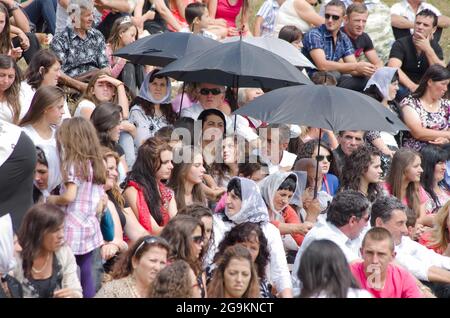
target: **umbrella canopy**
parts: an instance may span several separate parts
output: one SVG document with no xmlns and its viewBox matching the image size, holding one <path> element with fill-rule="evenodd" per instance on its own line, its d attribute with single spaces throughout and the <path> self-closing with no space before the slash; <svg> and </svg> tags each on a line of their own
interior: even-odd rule
<svg viewBox="0 0 450 318">
<path fill-rule="evenodd" d="M 243 37 L 242 40 L 243 41 L 267 50 L 282 57 L 295 66 L 300 67 L 306 67 L 316 69 L 315 65 L 307 58 L 297 49 L 291 44 L 284 40 L 278 38 L 272 37 Z M 224 43 L 236 41 L 239 41 L 240 37 L 236 36 L 225 39 Z"/>
<path fill-rule="evenodd" d="M 194 56 L 204 51 L 221 44 L 220 42 L 201 36 L 190 33 L 178 32 L 166 32 L 142 38 L 118 50 L 114 55 L 124 58 L 136 64 L 160 66 L 164 66 L 176 60 L 185 56 Z"/>
<path fill-rule="evenodd" d="M 408 129 L 398 117 L 373 98 L 358 92 L 333 86 L 315 85 L 305 85 L 278 89 L 261 96 L 234 112 L 234 114 L 245 115 L 259 119 L 263 121 L 272 123 L 301 124 L 313 127 L 327 129 L 334 131 L 349 130 L 374 130 L 392 132 Z"/>
<path fill-rule="evenodd" d="M 187 56 L 172 63 L 160 71 L 160 75 L 168 76 L 181 81 L 190 82 L 206 82 L 221 85 L 244 87 L 278 88 L 286 86 L 305 84 L 313 84 L 301 71 L 281 57 L 271 52 L 242 41 L 235 42 L 223 43 L 196 56 L 194 55 Z"/>
</svg>

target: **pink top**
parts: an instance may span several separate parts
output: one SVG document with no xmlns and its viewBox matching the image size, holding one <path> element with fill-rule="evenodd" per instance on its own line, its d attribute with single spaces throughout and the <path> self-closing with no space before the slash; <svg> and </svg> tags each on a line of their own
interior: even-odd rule
<svg viewBox="0 0 450 318">
<path fill-rule="evenodd" d="M 176 5 L 176 1 L 175 0 L 171 0 L 170 3 L 170 9 L 172 13 L 175 18 L 183 28 L 188 27 L 188 23 L 186 21 L 181 15 Z M 186 6 L 197 1 L 193 0 L 183 0 L 185 6 Z M 169 29 L 170 30 L 174 32 L 177 31 L 169 24 L 167 25 Z"/>
<path fill-rule="evenodd" d="M 238 15 L 243 5 L 243 0 L 237 0 L 236 4 L 232 6 L 228 1 L 229 0 L 218 0 L 217 6 L 217 10 L 215 18 L 217 19 L 221 18 L 225 20 L 227 24 L 228 27 L 232 27 L 236 28 L 236 18 Z"/>
<path fill-rule="evenodd" d="M 422 186 L 419 186 L 419 203 L 421 204 L 425 204 L 423 203 L 427 202 L 427 195 L 425 191 Z M 392 188 L 390 184 L 386 182 L 385 181 L 382 185 L 389 195 L 392 195 Z M 403 204 L 408 205 L 408 201 L 406 197 L 402 200 L 402 202 Z"/>
<path fill-rule="evenodd" d="M 383 288 L 380 290 L 369 287 L 369 282 L 364 271 L 364 262 L 354 263 L 350 266 L 353 275 L 360 284 L 362 289 L 369 291 L 375 298 L 422 298 L 422 295 L 419 290 L 414 277 L 408 272 L 402 268 L 391 264 L 388 265 L 385 283 Z"/>
<path fill-rule="evenodd" d="M 117 78 L 118 78 L 125 65 L 127 61 L 128 60 L 118 57 L 114 57 L 113 54 L 110 44 L 106 44 L 106 53 L 111 71 L 111 73 L 112 77 Z"/>
</svg>

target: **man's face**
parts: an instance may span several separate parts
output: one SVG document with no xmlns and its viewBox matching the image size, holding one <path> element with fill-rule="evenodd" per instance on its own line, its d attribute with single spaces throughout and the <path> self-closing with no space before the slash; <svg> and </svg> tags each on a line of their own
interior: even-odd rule
<svg viewBox="0 0 450 318">
<path fill-rule="evenodd" d="M 394 257 L 394 251 L 391 250 L 390 241 L 386 239 L 382 241 L 378 241 L 370 239 L 366 239 L 362 248 L 361 246 L 361 254 L 364 261 L 364 269 L 366 273 L 368 280 L 369 284 L 373 288 L 378 289 L 382 289 L 380 274 L 384 276 L 386 274 L 387 268 L 390 263 Z"/>
<path fill-rule="evenodd" d="M 413 37 L 417 38 L 419 34 L 421 36 L 424 38 L 428 38 L 434 33 L 435 29 L 433 26 L 433 17 L 425 16 L 417 16 L 415 21 L 414 28 L 414 32 Z"/>
<path fill-rule="evenodd" d="M 77 16 L 78 12 L 75 12 L 73 16 L 72 17 L 72 21 L 73 23 L 75 28 L 78 28 L 86 31 L 92 28 L 93 20 L 94 22 L 93 12 L 92 10 L 82 8 L 79 12 L 79 20 Z"/>
<path fill-rule="evenodd" d="M 369 212 L 365 212 L 361 218 L 358 218 L 354 216 L 352 216 L 349 222 L 351 226 L 351 230 L 348 236 L 351 240 L 356 239 L 361 233 L 363 229 L 367 226 L 370 216 Z"/>
<path fill-rule="evenodd" d="M 344 13 L 341 7 L 333 6 L 327 6 L 325 10 L 325 21 L 326 27 L 329 32 L 333 32 L 339 29 L 343 21 Z"/>
<path fill-rule="evenodd" d="M 225 96 L 225 90 L 223 86 L 213 84 L 205 83 L 201 83 L 198 90 L 198 99 L 201 106 L 205 109 L 213 109 L 211 108 L 218 109 L 223 104 Z"/>
<path fill-rule="evenodd" d="M 402 237 L 408 235 L 408 230 L 406 225 L 407 217 L 404 211 L 400 210 L 393 210 L 391 217 L 387 222 L 383 222 L 380 217 L 376 219 L 376 226 L 382 227 L 388 230 L 391 234 L 393 238 L 395 245 L 400 245 Z"/>
<path fill-rule="evenodd" d="M 350 34 L 353 37 L 357 37 L 361 36 L 365 29 L 365 25 L 366 25 L 368 17 L 368 12 L 364 13 L 360 13 L 354 12 L 347 17 L 345 25 L 346 25 L 346 29 Z"/>
<path fill-rule="evenodd" d="M 361 146 L 363 145 L 364 141 L 363 136 L 364 138 L 364 132 L 362 131 L 345 131 L 341 137 L 340 135 L 338 139 L 342 150 L 346 156 L 350 156 L 353 152 Z"/>
</svg>

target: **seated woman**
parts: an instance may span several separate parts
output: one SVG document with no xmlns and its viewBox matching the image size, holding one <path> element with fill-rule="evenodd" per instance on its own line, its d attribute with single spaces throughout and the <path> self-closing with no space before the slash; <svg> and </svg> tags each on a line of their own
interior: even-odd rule
<svg viewBox="0 0 450 318">
<path fill-rule="evenodd" d="M 278 38 L 286 41 L 291 44 L 296 48 L 300 50 L 303 46 L 302 42 L 303 38 L 303 34 L 302 32 L 297 26 L 293 25 L 284 25 L 279 31 Z"/>
<path fill-rule="evenodd" d="M 41 203 L 45 202 L 45 198 L 51 194 L 55 194 L 59 193 L 60 185 L 62 181 L 62 177 L 60 172 L 59 155 L 57 152 L 46 146 L 42 146 L 40 147 L 36 147 L 36 160 L 37 158 L 33 184 L 33 202 L 36 203 L 40 202 Z"/>
<path fill-rule="evenodd" d="M 294 209 L 289 204 L 297 187 L 297 176 L 293 173 L 282 172 L 278 171 L 262 180 L 259 184 L 262 196 L 267 206 L 271 223 L 277 227 L 282 236 L 285 249 L 291 251 L 297 251 L 299 246 L 301 245 L 305 236 L 313 225 L 311 222 L 302 222 Z"/>
<path fill-rule="evenodd" d="M 210 173 L 217 185 L 220 187 L 226 188 L 228 183 L 231 178 L 238 175 L 238 163 L 242 157 L 239 151 L 238 137 L 237 135 L 233 135 L 227 137 L 222 140 L 219 140 L 219 146 L 221 143 L 221 148 L 217 149 L 222 153 L 216 154 L 215 161 L 211 166 Z"/>
<path fill-rule="evenodd" d="M 430 66 L 421 79 L 419 86 L 414 93 L 402 100 L 400 107 L 404 121 L 410 130 L 404 133 L 403 146 L 419 151 L 424 146 L 429 143 L 434 143 L 439 144 L 448 143 L 450 139 L 450 132 L 448 129 L 450 101 L 443 98 L 450 81 L 450 71 L 437 64 Z"/>
<path fill-rule="evenodd" d="M 281 28 L 286 25 L 291 25 L 295 26 L 300 29 L 301 32 L 304 33 L 308 32 L 312 27 L 317 27 L 325 23 L 325 19 L 318 14 L 315 10 L 313 6 L 317 5 L 320 0 L 287 0 L 280 6 L 277 17 L 275 21 L 275 31 L 276 33 L 280 32 Z"/>
<path fill-rule="evenodd" d="M 249 222 L 259 224 L 268 242 L 268 246 L 270 254 L 270 278 L 276 290 L 277 296 L 284 297 L 292 297 L 292 285 L 282 241 L 279 230 L 270 222 L 269 216 L 266 205 L 255 182 L 245 178 L 235 177 L 229 181 L 227 189 L 227 201 L 224 211 L 214 214 L 213 219 L 214 243 L 211 245 L 207 255 L 207 263 L 211 264 L 214 256 L 217 251 L 219 243 L 223 240 L 225 233 L 238 224 Z"/>
<path fill-rule="evenodd" d="M 205 232 L 203 224 L 200 220 L 188 215 L 178 215 L 171 220 L 163 230 L 161 233 L 161 237 L 166 239 L 170 246 L 169 260 L 172 262 L 178 260 L 182 260 L 186 261 L 194 272 L 200 291 L 201 298 L 206 298 L 206 276 L 203 270 L 202 265 L 203 262 L 201 253 L 204 242 Z"/>
<path fill-rule="evenodd" d="M 208 285 L 208 290 L 209 298 L 259 298 L 260 296 L 258 278 L 255 267 L 250 252 L 243 246 L 239 244 L 228 247 L 221 256 L 217 259 L 217 267 L 215 270 L 212 278 Z"/>
<path fill-rule="evenodd" d="M 420 178 L 420 183 L 426 193 L 425 214 L 434 219 L 433 214 L 437 212 L 446 202 L 450 200 L 450 188 L 445 184 L 444 180 L 446 165 L 446 161 L 448 160 L 448 156 L 445 150 L 438 146 L 434 145 L 428 145 L 423 147 L 420 153 L 422 160 L 421 164 L 423 171 Z"/>
<path fill-rule="evenodd" d="M 183 146 L 185 147 L 174 149 L 174 156 L 179 162 L 174 164 L 172 174 L 167 185 L 175 192 L 176 205 L 180 210 L 194 203 L 199 203 L 206 206 L 206 199 L 203 190 L 202 184 L 205 171 L 203 164 L 203 156 L 199 150 L 190 146 Z"/>
<path fill-rule="evenodd" d="M 358 191 L 364 195 L 370 202 L 374 202 L 378 197 L 382 195 L 382 191 L 379 186 L 381 179 L 382 172 L 381 165 L 381 154 L 377 149 L 364 145 L 357 149 L 359 150 L 353 152 L 350 156 L 346 158 L 343 169 L 344 173 L 342 179 L 341 191 L 348 190 L 353 190 Z"/>
<path fill-rule="evenodd" d="M 150 286 L 154 280 L 158 272 L 166 266 L 170 249 L 170 247 L 166 240 L 160 237 L 150 236 L 145 236 L 141 238 L 125 253 L 121 257 L 115 264 L 111 274 L 112 280 L 105 283 L 95 296 L 97 298 L 146 298 L 148 294 Z"/>
<path fill-rule="evenodd" d="M 164 227 L 177 212 L 177 205 L 173 191 L 163 184 L 163 180 L 168 180 L 171 176 L 173 167 L 172 162 L 173 155 L 170 146 L 159 137 L 154 137 L 146 140 L 144 144 L 139 148 L 136 160 L 124 183 L 125 187 L 123 194 L 139 222 L 142 227 L 152 235 L 159 235 Z"/>
<path fill-rule="evenodd" d="M 26 213 L 18 234 L 18 240 L 22 250 L 16 257 L 18 265 L 14 268 L 14 276 L 22 285 L 24 297 L 31 298 L 82 298 L 82 292 L 81 285 L 77 275 L 77 266 L 74 255 L 69 246 L 64 243 L 64 223 L 65 215 L 64 211 L 57 206 L 52 204 L 39 204 L 34 206 Z"/>
<path fill-rule="evenodd" d="M 442 206 L 436 214 L 434 218 L 434 224 L 433 228 L 423 233 L 418 242 L 428 247 L 436 252 L 445 256 L 450 256 L 450 220 L 449 216 L 450 206 L 450 200 L 444 205 Z"/>
<path fill-rule="evenodd" d="M 261 228 L 257 223 L 246 222 L 237 225 L 228 232 L 218 246 L 218 251 L 214 257 L 214 264 L 208 267 L 207 270 L 208 279 L 212 278 L 217 263 L 228 247 L 238 244 L 242 245 L 248 249 L 251 255 L 259 281 L 260 291 L 260 297 L 265 298 L 270 298 L 274 297 L 271 292 L 271 287 L 269 284 L 267 279 L 269 259 L 270 254 L 269 252 L 267 240 Z"/>
<path fill-rule="evenodd" d="M 176 115 L 173 111 L 170 103 L 171 97 L 171 84 L 168 77 L 162 77 L 158 75 L 159 70 L 155 68 L 155 70 L 147 74 L 142 84 L 138 95 L 134 101 L 130 113 L 129 121 L 136 126 L 137 130 L 134 140 L 135 148 L 136 150 L 148 137 L 153 137 L 156 132 L 161 128 L 168 125 L 173 125 L 176 119 Z"/>
<path fill-rule="evenodd" d="M 180 31 L 183 27 L 174 16 L 169 7 L 169 0 L 137 0 L 134 12 L 134 16 L 139 34 L 143 36 L 146 30 L 147 34 L 155 34 L 165 32 L 168 30 L 168 26 L 169 24 L 174 31 Z"/>
</svg>

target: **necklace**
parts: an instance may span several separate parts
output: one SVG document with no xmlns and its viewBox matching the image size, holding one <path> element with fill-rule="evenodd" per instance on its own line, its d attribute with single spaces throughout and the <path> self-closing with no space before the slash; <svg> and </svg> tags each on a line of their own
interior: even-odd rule
<svg viewBox="0 0 450 318">
<path fill-rule="evenodd" d="M 36 267 L 32 266 L 32 270 L 33 272 L 38 274 L 44 271 L 47 266 L 50 256 L 51 253 L 49 253 L 48 252 L 47 257 L 44 264 L 40 270 L 35 269 L 35 268 Z"/>
</svg>

